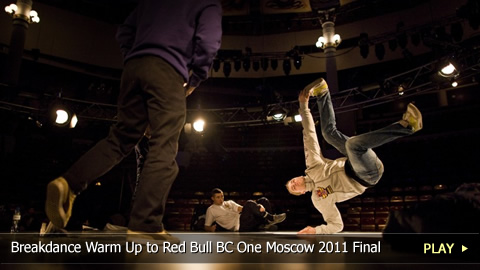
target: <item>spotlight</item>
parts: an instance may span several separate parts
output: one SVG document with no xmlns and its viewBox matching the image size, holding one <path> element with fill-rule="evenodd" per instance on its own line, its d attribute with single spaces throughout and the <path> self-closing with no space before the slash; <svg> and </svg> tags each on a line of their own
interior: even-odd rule
<svg viewBox="0 0 480 270">
<path fill-rule="evenodd" d="M 421 37 L 420 33 L 415 33 L 411 36 L 411 40 L 413 45 L 417 46 L 419 45 L 421 41 Z"/>
<path fill-rule="evenodd" d="M 285 75 L 289 75 L 291 70 L 291 66 L 290 59 L 284 59 L 283 64 L 283 70 L 285 74 Z"/>
<path fill-rule="evenodd" d="M 451 85 L 453 86 L 451 87 L 457 87 L 458 86 L 458 82 L 457 81 L 453 81 Z"/>
<path fill-rule="evenodd" d="M 398 45 L 397 41 L 396 39 L 392 39 L 388 41 L 388 44 L 391 51 L 395 51 Z"/>
<path fill-rule="evenodd" d="M 184 126 L 184 130 L 186 134 L 192 134 L 193 132 L 198 133 L 200 134 L 204 132 L 205 128 L 205 121 L 202 119 L 197 119 L 195 122 L 191 123 L 186 123 Z"/>
<path fill-rule="evenodd" d="M 246 72 L 248 72 L 250 68 L 251 64 L 250 61 L 250 57 L 249 59 L 248 57 L 244 59 L 243 62 L 243 67 Z"/>
<path fill-rule="evenodd" d="M 269 68 L 268 67 L 269 62 L 267 58 L 262 58 L 261 61 L 261 66 L 264 71 L 265 71 Z"/>
<path fill-rule="evenodd" d="M 216 73 L 217 72 L 218 72 L 220 68 L 220 60 L 218 59 L 214 59 L 213 62 L 212 67 Z"/>
<path fill-rule="evenodd" d="M 71 128 L 75 128 L 78 122 L 78 117 L 73 113 L 64 105 L 63 105 L 61 101 L 56 101 L 51 105 L 50 112 L 50 119 L 52 124 L 56 126 L 63 127 L 69 126 Z"/>
<path fill-rule="evenodd" d="M 369 45 L 368 34 L 364 33 L 361 33 L 360 35 L 360 39 L 358 43 L 358 44 L 360 48 L 360 53 L 361 55 L 364 59 L 368 57 L 369 51 Z"/>
<path fill-rule="evenodd" d="M 276 70 L 278 67 L 278 59 L 271 59 L 271 66 L 273 70 Z"/>
<path fill-rule="evenodd" d="M 223 70 L 225 77 L 229 78 L 228 77 L 230 76 L 232 68 L 231 67 L 231 63 L 229 62 L 225 62 L 224 61 Z"/>
<path fill-rule="evenodd" d="M 299 70 L 302 64 L 302 59 L 300 55 L 296 54 L 293 59 L 294 59 L 294 65 L 297 70 Z"/>
<path fill-rule="evenodd" d="M 193 128 L 196 132 L 200 133 L 204 131 L 205 123 L 205 121 L 201 119 L 196 120 L 193 124 Z"/>
<path fill-rule="evenodd" d="M 447 64 L 442 67 L 441 68 L 438 72 L 439 75 L 446 78 L 454 77 L 458 75 L 458 71 L 454 65 L 450 62 L 447 63 Z"/>
<path fill-rule="evenodd" d="M 408 41 L 408 40 L 407 36 L 405 32 L 402 33 L 397 36 L 398 43 L 400 47 L 400 48 L 405 49 L 407 45 Z"/>
<path fill-rule="evenodd" d="M 258 71 L 260 67 L 260 64 L 258 60 L 254 60 L 253 63 L 253 69 L 254 71 Z"/>
<path fill-rule="evenodd" d="M 287 113 L 286 112 L 283 108 L 279 106 L 275 106 L 270 112 L 269 115 L 273 120 L 278 121 L 283 121 L 286 117 Z"/>
<path fill-rule="evenodd" d="M 70 122 L 70 128 L 75 128 L 78 122 L 78 118 L 77 118 L 76 114 L 73 114 L 72 118 Z"/>
<path fill-rule="evenodd" d="M 302 119 L 301 115 L 298 114 L 294 116 L 295 123 L 296 122 L 301 122 L 302 120 Z"/>
<path fill-rule="evenodd" d="M 236 59 L 234 62 L 234 69 L 237 73 L 241 68 L 242 64 L 240 60 Z"/>
<path fill-rule="evenodd" d="M 375 54 L 378 60 L 383 60 L 385 55 L 385 48 L 383 44 L 381 43 L 375 45 Z"/>
</svg>

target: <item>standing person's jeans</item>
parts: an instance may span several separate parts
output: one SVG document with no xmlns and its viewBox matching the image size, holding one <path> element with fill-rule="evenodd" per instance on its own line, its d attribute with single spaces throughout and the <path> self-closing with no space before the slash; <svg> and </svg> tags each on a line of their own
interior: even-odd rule
<svg viewBox="0 0 480 270">
<path fill-rule="evenodd" d="M 372 149 L 402 137 L 413 134 L 412 128 L 406 128 L 397 122 L 380 129 L 359 135 L 355 136 L 349 137 L 337 130 L 335 116 L 329 92 L 322 97 L 317 99 L 317 103 L 319 108 L 322 135 L 327 142 L 348 158 L 353 170 L 357 177 L 363 180 L 370 185 L 375 185 L 380 179 L 384 171 L 383 164 Z"/>
<path fill-rule="evenodd" d="M 125 65 L 122 77 L 118 102 L 117 123 L 111 127 L 109 134 L 78 160 L 67 172 L 64 176 L 74 192 L 78 193 L 86 189 L 89 184 L 110 170 L 129 154 L 142 137 L 148 124 L 151 128 L 151 137 L 149 143 L 149 155 L 144 164 L 136 194 L 128 227 L 133 231 L 158 232 L 164 230 L 162 222 L 165 211 L 165 205 L 170 188 L 178 173 L 178 168 L 175 159 L 177 153 L 179 136 L 185 121 L 186 111 L 186 101 L 183 77 L 170 65 L 161 58 L 152 56 L 144 56 L 129 60 Z"/>
</svg>

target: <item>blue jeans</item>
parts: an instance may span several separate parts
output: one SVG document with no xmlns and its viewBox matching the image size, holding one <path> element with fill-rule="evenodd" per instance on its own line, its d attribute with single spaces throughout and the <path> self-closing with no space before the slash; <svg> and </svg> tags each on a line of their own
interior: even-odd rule
<svg viewBox="0 0 480 270">
<path fill-rule="evenodd" d="M 402 137 L 414 134 L 410 128 L 406 128 L 397 122 L 380 129 L 359 135 L 355 136 L 349 137 L 337 130 L 335 116 L 331 100 L 330 93 L 327 94 L 317 100 L 320 115 L 321 131 L 324 139 L 341 153 L 346 156 L 351 165 L 353 170 L 357 177 L 363 180 L 370 185 L 375 185 L 380 179 L 384 171 L 384 167 L 381 161 L 372 149 Z"/>
</svg>

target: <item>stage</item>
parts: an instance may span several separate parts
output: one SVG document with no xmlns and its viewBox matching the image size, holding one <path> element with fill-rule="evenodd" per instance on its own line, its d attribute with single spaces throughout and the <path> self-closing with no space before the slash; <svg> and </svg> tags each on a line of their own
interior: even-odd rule
<svg viewBox="0 0 480 270">
<path fill-rule="evenodd" d="M 181 240 L 176 244 L 137 240 L 126 237 L 125 233 L 100 231 L 84 231 L 42 236 L 32 233 L 0 234 L 0 269 L 95 269 L 112 265 L 116 269 L 225 269 L 297 269 L 373 269 L 413 268 L 418 269 L 445 269 L 459 266 L 463 269 L 478 269 L 480 262 L 478 247 L 479 234 L 458 234 L 426 235 L 411 234 L 391 235 L 388 239 L 379 232 L 366 233 L 358 232 L 344 232 L 333 235 L 312 235 L 302 236 L 290 231 L 247 233 L 180 233 L 171 232 Z"/>
</svg>

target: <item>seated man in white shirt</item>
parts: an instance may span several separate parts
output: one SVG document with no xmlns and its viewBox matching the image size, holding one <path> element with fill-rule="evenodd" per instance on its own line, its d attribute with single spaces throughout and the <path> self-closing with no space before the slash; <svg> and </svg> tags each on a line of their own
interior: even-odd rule
<svg viewBox="0 0 480 270">
<path fill-rule="evenodd" d="M 273 225 L 284 221 L 286 217 L 285 213 L 274 215 L 270 214 L 271 208 L 269 201 L 265 198 L 262 198 L 257 201 L 249 200 L 242 206 L 232 200 L 224 201 L 224 195 L 222 190 L 217 188 L 213 189 L 211 198 L 214 203 L 207 209 L 205 223 L 205 230 L 211 232 L 217 231 L 217 224 L 227 231 L 238 231 L 242 232 L 257 231 L 263 228 L 266 230 L 271 229 Z"/>
</svg>

